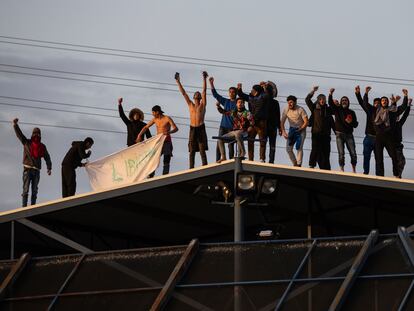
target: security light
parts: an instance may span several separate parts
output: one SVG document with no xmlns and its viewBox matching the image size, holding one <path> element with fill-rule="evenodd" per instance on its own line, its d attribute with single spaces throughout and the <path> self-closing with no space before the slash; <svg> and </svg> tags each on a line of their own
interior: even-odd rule
<svg viewBox="0 0 414 311">
<path fill-rule="evenodd" d="M 237 188 L 243 192 L 251 192 L 255 190 L 255 175 L 253 174 L 239 174 L 237 177 Z"/>
<path fill-rule="evenodd" d="M 277 180 L 273 179 L 265 179 L 263 182 L 262 186 L 261 191 L 263 194 L 267 194 L 268 195 L 274 193 L 277 187 Z"/>
</svg>

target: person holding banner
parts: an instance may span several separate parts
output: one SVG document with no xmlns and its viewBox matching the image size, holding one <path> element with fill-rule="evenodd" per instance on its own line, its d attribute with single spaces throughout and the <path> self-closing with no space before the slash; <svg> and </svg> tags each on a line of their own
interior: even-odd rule
<svg viewBox="0 0 414 311">
<path fill-rule="evenodd" d="M 72 146 L 66 154 L 62 162 L 62 198 L 75 195 L 76 191 L 76 174 L 75 169 L 78 167 L 84 167 L 86 164 L 81 162 L 82 160 L 90 157 L 92 151 L 85 151 L 91 148 L 94 143 L 93 139 L 91 137 L 87 137 L 84 141 L 73 141 Z"/>
<path fill-rule="evenodd" d="M 188 106 L 190 114 L 190 128 L 188 148 L 189 148 L 189 167 L 190 169 L 194 168 L 195 156 L 195 152 L 200 152 L 202 166 L 207 165 L 207 157 L 206 152 L 208 149 L 208 141 L 204 121 L 206 109 L 207 99 L 206 91 L 207 85 L 206 81 L 208 76 L 207 72 L 203 70 L 203 88 L 201 93 L 197 91 L 193 96 L 193 102 L 189 97 L 182 85 L 180 79 L 180 75 L 177 71 L 175 75 L 175 79 L 177 83 L 179 90 L 183 96 Z"/>
<path fill-rule="evenodd" d="M 169 173 L 171 157 L 172 157 L 173 146 L 170 134 L 175 133 L 179 130 L 173 120 L 168 116 L 164 115 L 164 113 L 159 105 L 155 105 L 152 109 L 152 114 L 154 118 L 145 126 L 141 130 L 136 139 L 136 142 L 140 142 L 144 134 L 151 126 L 155 124 L 157 129 L 157 134 L 163 134 L 167 136 L 164 142 L 162 152 L 164 156 L 163 163 L 163 176 Z"/>
</svg>

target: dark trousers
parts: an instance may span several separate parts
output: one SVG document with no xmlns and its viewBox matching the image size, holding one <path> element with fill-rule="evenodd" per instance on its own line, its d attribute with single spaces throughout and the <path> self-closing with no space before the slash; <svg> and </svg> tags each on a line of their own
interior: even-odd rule
<svg viewBox="0 0 414 311">
<path fill-rule="evenodd" d="M 403 150 L 404 146 L 402 143 L 398 143 L 396 147 L 396 158 L 398 170 L 398 177 L 401 178 L 406 162 L 405 155 L 404 157 Z"/>
<path fill-rule="evenodd" d="M 392 133 L 393 132 L 389 131 L 384 133 L 377 133 L 376 137 L 375 146 L 376 171 L 376 176 L 384 176 L 384 146 L 392 160 L 393 174 L 395 176 L 399 176 L 398 164 L 396 154 L 396 148 Z"/>
<path fill-rule="evenodd" d="M 275 127 L 269 127 L 268 125 L 267 132 L 267 136 L 269 144 L 269 163 L 274 163 L 275 157 L 276 146 L 277 130 L 276 131 Z"/>
<path fill-rule="evenodd" d="M 23 185 L 22 202 L 22 206 L 26 208 L 28 201 L 28 194 L 30 186 L 31 186 L 31 205 L 37 204 L 36 203 L 37 196 L 38 190 L 38 186 L 40 179 L 40 170 L 29 168 L 24 168 L 23 175 Z"/>
<path fill-rule="evenodd" d="M 76 191 L 76 174 L 75 169 L 69 166 L 62 166 L 61 172 L 62 176 L 62 196 L 63 198 L 75 195 Z"/>
<path fill-rule="evenodd" d="M 170 163 L 172 155 L 165 155 L 164 153 L 163 162 L 163 172 L 162 174 L 164 175 L 169 174 L 170 167 Z"/>
<path fill-rule="evenodd" d="M 258 135 L 260 140 L 260 159 L 261 161 L 265 161 L 266 139 L 267 132 L 266 131 L 266 120 L 257 120 L 259 121 L 255 121 L 255 125 L 252 130 L 248 135 L 251 140 L 248 141 L 248 156 L 249 160 L 253 161 L 254 159 L 254 143 L 253 139 L 255 139 L 256 135 Z"/>
<path fill-rule="evenodd" d="M 204 166 L 208 164 L 207 161 L 207 157 L 206 152 L 202 146 L 200 144 L 200 151 L 199 149 L 202 165 Z M 195 162 L 195 151 L 193 151 L 189 153 L 189 159 L 190 157 L 189 163 L 189 167 L 190 169 L 194 168 Z"/>
<path fill-rule="evenodd" d="M 220 126 L 218 136 L 220 136 L 220 137 L 234 130 L 232 129 L 231 129 L 223 127 Z M 228 145 L 229 159 L 233 159 L 234 157 L 234 143 L 229 143 Z M 221 157 L 221 155 L 219 147 L 219 141 L 217 141 L 216 154 L 216 161 L 219 161 Z"/>
<path fill-rule="evenodd" d="M 364 174 L 369 174 L 370 166 L 370 161 L 373 150 L 375 155 L 375 136 L 370 135 L 366 135 L 363 141 L 363 155 L 364 159 L 363 164 Z"/>
<path fill-rule="evenodd" d="M 312 145 L 311 152 L 309 160 L 309 167 L 315 167 L 317 163 L 320 169 L 331 170 L 330 159 L 331 144 L 330 146 L 331 139 L 330 135 L 316 133 L 312 133 Z"/>
</svg>

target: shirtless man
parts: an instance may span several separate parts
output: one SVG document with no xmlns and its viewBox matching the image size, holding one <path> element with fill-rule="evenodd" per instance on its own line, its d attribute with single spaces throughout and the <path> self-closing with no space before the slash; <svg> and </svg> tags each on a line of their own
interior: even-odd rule
<svg viewBox="0 0 414 311">
<path fill-rule="evenodd" d="M 175 73 L 175 79 L 181 93 L 186 101 L 189 109 L 190 115 L 190 127 L 188 149 L 189 147 L 189 165 L 190 169 L 194 168 L 195 153 L 199 151 L 201 156 L 202 166 L 207 165 L 207 160 L 206 151 L 208 150 L 207 137 L 204 121 L 207 100 L 206 97 L 207 79 L 208 75 L 206 71 L 202 72 L 203 78 L 203 86 L 202 93 L 196 91 L 193 96 L 193 102 L 189 97 L 183 87 L 180 81 L 180 77 L 179 73 Z"/>
<path fill-rule="evenodd" d="M 151 126 L 155 124 L 157 130 L 157 134 L 163 134 L 167 136 L 164 142 L 162 152 L 164 156 L 163 165 L 163 176 L 169 173 L 170 166 L 170 162 L 172 155 L 173 148 L 170 134 L 177 132 L 178 128 L 174 122 L 170 117 L 165 115 L 160 106 L 156 105 L 152 109 L 152 114 L 154 118 L 146 125 L 141 130 L 137 137 L 136 142 L 140 142 L 144 134 Z"/>
</svg>

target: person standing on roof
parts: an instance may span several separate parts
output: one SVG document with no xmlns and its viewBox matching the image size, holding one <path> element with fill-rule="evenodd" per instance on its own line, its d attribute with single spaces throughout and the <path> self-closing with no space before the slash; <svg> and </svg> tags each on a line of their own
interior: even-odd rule
<svg viewBox="0 0 414 311">
<path fill-rule="evenodd" d="M 308 117 L 306 111 L 301 107 L 297 105 L 297 99 L 294 95 L 287 96 L 287 101 L 288 105 L 285 108 L 282 113 L 280 129 L 280 134 L 287 140 L 286 145 L 286 150 L 293 165 L 301 168 L 303 156 L 303 149 L 304 143 L 306 136 L 306 129 L 308 125 Z M 288 134 L 285 129 L 285 124 L 287 118 L 289 125 L 289 129 Z M 294 145 L 297 151 L 297 158 L 293 151 Z"/>
<path fill-rule="evenodd" d="M 28 198 L 29 188 L 31 185 L 31 205 L 36 204 L 38 189 L 38 185 L 40 180 L 41 160 L 43 157 L 47 166 L 47 174 L 51 175 L 52 164 L 51 161 L 50 156 L 45 145 L 41 141 L 41 130 L 36 127 L 33 129 L 31 138 L 29 139 L 23 134 L 18 124 L 18 118 L 13 119 L 13 127 L 17 137 L 23 145 L 23 183 L 22 206 L 26 207 L 28 203 Z"/>
<path fill-rule="evenodd" d="M 224 110 L 229 111 L 236 110 L 236 103 L 237 89 L 233 86 L 228 89 L 229 98 L 226 98 L 218 94 L 215 88 L 214 83 L 214 78 L 210 76 L 209 80 L 212 94 L 214 98 L 218 101 L 220 105 L 222 105 Z M 233 131 L 233 120 L 231 115 L 226 114 L 222 114 L 222 118 L 220 124 L 218 136 L 222 136 Z M 228 147 L 229 153 L 229 157 L 231 160 L 234 156 L 234 144 L 229 142 Z M 221 152 L 219 148 L 220 141 L 219 139 L 217 143 L 216 154 L 216 161 L 219 161 L 221 157 Z"/>
<path fill-rule="evenodd" d="M 127 128 L 127 147 L 134 145 L 136 143 L 136 139 L 141 130 L 146 124 L 143 120 L 144 120 L 144 115 L 141 110 L 137 108 L 133 108 L 129 113 L 129 118 L 125 115 L 122 104 L 124 98 L 118 98 L 118 107 L 119 115 L 122 120 L 125 124 Z M 146 139 L 151 138 L 151 134 L 148 129 L 145 133 Z"/>
<path fill-rule="evenodd" d="M 334 88 L 331 88 L 329 94 L 328 103 L 333 112 L 335 116 L 335 126 L 336 140 L 338 152 L 340 170 L 344 172 L 345 160 L 345 152 L 344 148 L 346 144 L 346 146 L 350 155 L 352 168 L 353 173 L 356 173 L 357 156 L 355 142 L 353 134 L 353 130 L 358 126 L 357 118 L 355 112 L 349 108 L 350 102 L 348 96 L 343 96 L 338 103 L 338 101 L 333 99 Z"/>
<path fill-rule="evenodd" d="M 145 125 L 141 130 L 136 139 L 137 142 L 141 140 L 144 134 L 151 126 L 155 124 L 157 129 L 157 134 L 162 134 L 166 135 L 164 142 L 162 151 L 162 155 L 164 155 L 163 164 L 163 175 L 168 174 L 170 169 L 170 163 L 172 155 L 173 148 L 171 136 L 170 134 L 174 133 L 178 131 L 177 127 L 173 120 L 168 116 L 164 115 L 164 113 L 159 105 L 155 105 L 152 109 L 152 114 L 154 118 Z"/>
<path fill-rule="evenodd" d="M 206 109 L 207 99 L 206 93 L 208 72 L 204 71 L 202 72 L 203 82 L 202 93 L 196 91 L 193 96 L 193 102 L 189 97 L 182 85 L 180 79 L 180 75 L 177 71 L 175 75 L 175 79 L 179 89 L 185 100 L 188 106 L 190 114 L 190 127 L 188 149 L 189 147 L 189 167 L 190 169 L 194 168 L 195 162 L 195 153 L 200 152 L 201 161 L 203 166 L 208 164 L 206 152 L 208 149 L 208 141 L 204 122 Z"/>
<path fill-rule="evenodd" d="M 275 157 L 276 145 L 276 141 L 277 135 L 280 130 L 280 107 L 279 103 L 276 99 L 278 91 L 276 84 L 270 81 L 266 82 L 261 82 L 260 84 L 264 90 L 268 86 L 266 85 L 270 85 L 272 89 L 272 96 L 268 98 L 267 108 L 268 108 L 266 129 L 268 142 L 269 142 L 269 163 L 274 163 Z"/>
<path fill-rule="evenodd" d="M 81 162 L 81 161 L 90 157 L 91 153 L 90 149 L 94 143 L 93 139 L 91 137 L 87 137 L 84 141 L 73 141 L 71 147 L 65 156 L 62 162 L 62 171 L 61 169 L 62 177 L 62 196 L 63 198 L 75 195 L 76 191 L 76 174 L 75 169 L 78 167 L 83 167 L 87 164 Z"/>
</svg>

